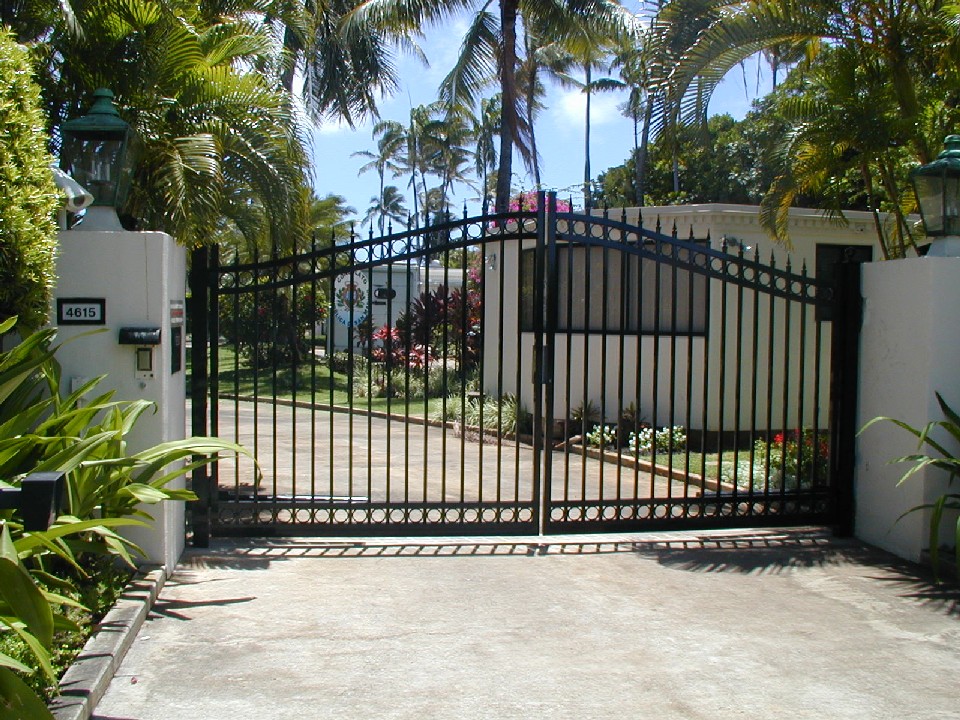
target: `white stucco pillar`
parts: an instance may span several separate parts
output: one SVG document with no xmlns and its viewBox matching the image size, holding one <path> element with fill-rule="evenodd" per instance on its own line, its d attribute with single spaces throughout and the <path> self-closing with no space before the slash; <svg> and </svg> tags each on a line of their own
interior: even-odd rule
<svg viewBox="0 0 960 720">
<path fill-rule="evenodd" d="M 861 338 L 859 428 L 876 416 L 890 416 L 920 428 L 929 421 L 944 419 L 934 393 L 939 392 L 952 408 L 960 410 L 960 381 L 957 374 L 960 356 L 960 257 L 925 257 L 865 264 L 863 270 L 864 319 Z M 916 562 L 929 544 L 927 531 L 929 512 L 913 513 L 897 521 L 909 508 L 932 501 L 948 488 L 945 473 L 927 468 L 897 487 L 897 480 L 911 466 L 907 463 L 889 464 L 891 459 L 917 452 L 917 439 L 894 424 L 885 422 L 870 427 L 857 441 L 855 534 L 860 538 Z M 960 452 L 960 448 L 947 443 L 953 452 Z M 940 542 L 948 541 L 945 532 Z"/>
<path fill-rule="evenodd" d="M 116 400 L 146 399 L 156 404 L 157 413 L 146 412 L 128 436 L 128 452 L 135 452 L 162 442 L 181 439 L 185 436 L 184 306 L 186 279 L 186 253 L 167 233 L 76 229 L 61 231 L 53 321 L 59 328 L 57 339 L 61 341 L 99 327 L 106 331 L 72 341 L 58 353 L 65 388 L 77 387 L 84 379 L 107 375 L 97 388 L 98 393 L 114 388 Z M 152 528 L 133 528 L 120 531 L 144 549 L 147 561 L 165 565 L 171 572 L 183 550 L 185 539 L 185 522 L 183 502 L 168 502 L 143 508 L 156 519 Z M 120 344 L 122 328 L 160 329 L 159 345 Z M 85 321 L 85 311 L 95 315 L 97 306 L 102 307 L 102 324 L 64 324 L 66 308 L 94 308 L 88 311 L 74 310 L 72 320 Z M 143 369 L 148 360 L 152 362 L 152 370 Z M 183 480 L 170 487 L 183 487 Z M 141 367 L 137 366 L 139 349 Z"/>
</svg>

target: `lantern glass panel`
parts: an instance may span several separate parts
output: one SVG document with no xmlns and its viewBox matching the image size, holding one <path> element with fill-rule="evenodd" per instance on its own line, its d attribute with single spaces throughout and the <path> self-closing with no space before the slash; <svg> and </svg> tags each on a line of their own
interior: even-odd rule
<svg viewBox="0 0 960 720">
<path fill-rule="evenodd" d="M 960 178 L 952 176 L 945 176 L 943 184 L 943 233 L 946 235 L 960 235 Z"/>
<path fill-rule="evenodd" d="M 936 236 L 944 234 L 944 179 L 942 175 L 925 175 L 915 174 L 914 179 L 915 189 L 927 235 Z"/>
<path fill-rule="evenodd" d="M 93 135 L 84 137 L 71 137 L 66 139 L 63 155 L 65 170 L 94 196 L 93 206 L 116 206 L 121 199 L 120 194 L 126 191 L 125 154 L 125 137 L 106 137 Z"/>
</svg>

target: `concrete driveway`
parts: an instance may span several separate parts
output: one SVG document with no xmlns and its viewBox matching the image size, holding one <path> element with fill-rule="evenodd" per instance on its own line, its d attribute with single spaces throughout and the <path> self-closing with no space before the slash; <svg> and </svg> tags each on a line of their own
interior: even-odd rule
<svg viewBox="0 0 960 720">
<path fill-rule="evenodd" d="M 817 529 L 548 538 L 219 541 L 208 551 L 190 551 L 167 586 L 93 717 L 105 720 L 376 718 L 508 719 L 741 718 L 924 719 L 960 717 L 960 602 L 956 588 L 934 588 L 917 569 L 853 541 L 837 541 Z"/>
</svg>

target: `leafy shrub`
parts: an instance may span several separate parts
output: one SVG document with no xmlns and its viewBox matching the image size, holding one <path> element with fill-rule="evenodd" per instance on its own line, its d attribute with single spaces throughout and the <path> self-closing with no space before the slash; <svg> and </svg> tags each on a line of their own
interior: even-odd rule
<svg viewBox="0 0 960 720">
<path fill-rule="evenodd" d="M 364 356 L 357 353 L 353 353 L 344 350 L 331 353 L 328 357 L 327 361 L 330 369 L 334 372 L 338 372 L 350 376 L 366 375 L 368 361 Z"/>
<path fill-rule="evenodd" d="M 724 464 L 720 474 L 724 481 L 737 484 L 742 489 L 752 489 L 757 492 L 786 490 L 793 491 L 802 488 L 825 484 L 828 480 L 829 466 L 829 451 L 827 437 L 823 434 L 816 434 L 811 428 L 776 434 L 770 443 L 763 439 L 756 440 L 752 452 L 737 461 L 735 471 L 732 463 Z"/>
<path fill-rule="evenodd" d="M 463 403 L 460 397 L 451 397 L 447 405 L 446 417 L 438 418 L 444 420 L 460 421 L 465 425 L 471 427 L 482 427 L 487 430 L 498 431 L 504 433 L 529 433 L 532 428 L 532 416 L 519 402 L 515 395 L 508 394 L 499 398 L 484 396 L 470 399 Z"/>
<path fill-rule="evenodd" d="M 572 422 L 576 427 L 580 428 L 581 434 L 585 434 L 592 430 L 594 425 L 600 420 L 600 412 L 598 407 L 591 399 L 581 403 L 570 412 L 570 418 Z"/>
<path fill-rule="evenodd" d="M 409 310 L 398 317 L 394 329 L 386 328 L 377 332 L 384 337 L 374 339 L 383 341 L 387 336 L 397 360 L 418 366 L 442 359 L 455 359 L 459 369 L 464 372 L 476 366 L 479 361 L 481 342 L 482 308 L 481 292 L 468 284 L 466 289 L 456 288 L 452 292 L 443 285 L 431 292 L 425 292 L 410 302 Z"/>
<path fill-rule="evenodd" d="M 617 439 L 618 445 L 629 445 L 630 434 L 646 426 L 639 409 L 635 403 L 631 402 L 621 410 L 617 426 Z"/>
<path fill-rule="evenodd" d="M 945 420 L 928 422 L 923 428 L 916 428 L 902 421 L 887 417 L 876 417 L 861 429 L 860 434 L 879 421 L 890 421 L 918 438 L 917 453 L 892 459 L 891 463 L 907 462 L 914 464 L 899 478 L 898 485 L 907 481 L 910 477 L 927 467 L 937 468 L 948 473 L 948 483 L 952 487 L 960 472 L 960 459 L 943 444 L 930 435 L 937 427 L 946 432 L 956 444 L 960 441 L 960 416 L 946 402 L 940 394 L 935 394 Z M 910 508 L 901 517 L 914 512 L 930 510 L 929 531 L 929 552 L 934 571 L 935 580 L 939 583 L 940 553 L 940 529 L 947 511 L 960 512 L 960 492 L 946 492 L 931 502 Z M 960 514 L 957 514 L 953 536 L 957 573 L 960 578 Z M 931 455 L 919 452 L 926 445 L 937 454 Z"/>
<path fill-rule="evenodd" d="M 61 396 L 60 371 L 52 344 L 56 330 L 49 328 L 27 336 L 11 350 L 0 353 L 0 487 L 18 487 L 26 474 L 45 471 L 65 472 L 67 508 L 51 528 L 43 532 L 26 532 L 17 510 L 0 510 L 0 632 L 13 633 L 27 644 L 27 661 L 0 653 L 0 709 L 8 702 L 24 711 L 16 717 L 50 717 L 36 709 L 38 700 L 16 674 L 40 671 L 55 682 L 50 661 L 53 628 L 77 631 L 76 623 L 62 616 L 61 607 L 84 608 L 59 591 L 74 591 L 73 579 L 86 576 L 93 559 L 107 554 L 133 564 L 131 553 L 140 549 L 117 534 L 113 528 L 152 520 L 139 504 L 154 504 L 166 499 L 187 500 L 195 498 L 189 490 L 168 488 L 170 482 L 213 459 L 218 451 L 242 451 L 241 447 L 212 438 L 194 438 L 161 444 L 134 454 L 126 453 L 126 436 L 150 405 L 142 400 L 128 403 L 114 401 L 110 392 L 95 396 L 95 388 L 102 378 L 93 379 L 69 395 Z M 0 324 L 0 335 L 15 329 L 15 317 Z M 179 462 L 197 455 L 205 456 L 198 461 Z"/>
<path fill-rule="evenodd" d="M 630 449 L 634 454 L 643 455 L 651 455 L 656 448 L 657 453 L 668 453 L 681 451 L 685 449 L 687 440 L 686 429 L 682 426 L 674 426 L 670 428 L 655 429 L 651 427 L 641 428 L 638 433 L 630 432 L 628 444 Z"/>
<path fill-rule="evenodd" d="M 597 425 L 593 430 L 586 435 L 586 440 L 589 445 L 593 447 L 602 448 L 615 447 L 617 444 L 617 431 L 615 426 L 605 425 Z"/>
<path fill-rule="evenodd" d="M 48 317 L 51 289 L 55 280 L 55 255 L 57 238 L 56 215 L 58 207 L 58 194 L 49 166 L 52 160 L 46 148 L 47 133 L 40 107 L 39 91 L 32 78 L 26 50 L 14 42 L 7 32 L 0 28 L 0 124 L 3 150 L 0 154 L 0 321 L 19 315 L 21 327 L 30 330 L 43 326 Z"/>
<path fill-rule="evenodd" d="M 264 365 L 302 361 L 310 351 L 306 342 L 314 326 L 323 322 L 327 315 L 327 305 L 307 291 L 293 293 L 289 288 L 277 292 L 247 293 L 222 296 L 219 306 L 219 327 L 220 335 L 237 346 L 238 352 L 250 362 Z"/>
</svg>

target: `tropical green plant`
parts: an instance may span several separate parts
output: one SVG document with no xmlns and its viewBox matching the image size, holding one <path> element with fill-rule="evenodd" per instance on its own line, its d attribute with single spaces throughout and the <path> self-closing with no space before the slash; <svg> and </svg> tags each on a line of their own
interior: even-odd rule
<svg viewBox="0 0 960 720">
<path fill-rule="evenodd" d="M 15 486 L 29 472 L 59 471 L 66 473 L 66 522 L 83 521 L 91 518 L 150 517 L 136 508 L 139 503 L 156 503 L 166 499 L 183 500 L 196 499 L 191 491 L 167 487 L 174 480 L 211 461 L 219 451 L 245 452 L 240 446 L 213 438 L 194 437 L 165 443 L 134 453 L 127 453 L 126 436 L 152 404 L 145 401 L 122 402 L 113 400 L 113 390 L 96 396 L 96 388 L 103 378 L 94 378 L 72 392 L 61 396 L 60 371 L 55 355 L 59 347 L 52 345 L 57 330 L 50 327 L 28 336 L 10 350 L 0 353 L 0 477 L 5 484 Z M 112 536 L 106 543 L 113 550 L 126 556 L 125 544 Z M 0 334 L 13 330 L 16 318 L 0 323 Z M 195 456 L 203 456 L 184 465 L 180 462 Z"/>
<path fill-rule="evenodd" d="M 960 473 L 960 459 L 955 450 L 948 449 L 948 444 L 960 443 L 960 415 L 949 406 L 940 393 L 936 393 L 936 398 L 945 419 L 929 422 L 921 428 L 912 426 L 906 422 L 890 417 L 878 417 L 871 420 L 860 431 L 860 435 L 877 422 L 892 422 L 917 438 L 917 452 L 892 459 L 890 463 L 911 463 L 912 467 L 905 471 L 898 481 L 898 485 L 905 483 L 913 476 L 927 468 L 936 468 L 947 473 L 949 486 L 953 485 Z M 946 513 L 960 511 L 960 492 L 947 491 L 933 501 L 916 506 L 903 513 L 900 518 L 912 513 L 929 511 L 929 550 L 936 580 L 939 581 L 940 558 L 940 536 Z M 957 572 L 960 578 L 960 513 L 956 519 L 953 537 Z M 935 454 L 920 453 L 924 446 L 930 448 Z M 933 435 L 945 431 L 946 435 L 942 441 Z"/>
<path fill-rule="evenodd" d="M 47 151 L 44 136 L 44 119 L 40 109 L 39 87 L 33 82 L 27 51 L 14 42 L 8 32 L 0 30 L 0 125 L 3 129 L 3 149 L 0 153 L 0 320 L 19 315 L 22 328 L 40 327 L 47 320 L 51 289 L 54 282 L 54 261 L 56 246 L 56 215 L 58 195 L 49 167 L 52 159 Z"/>
<path fill-rule="evenodd" d="M 20 558 L 20 551 L 5 523 L 0 523 L 0 634 L 12 633 L 22 641 L 34 663 L 33 667 L 7 654 L 0 653 L 0 716 L 12 718 L 24 718 L 39 720 L 53 717 L 43 701 L 17 674 L 30 674 L 39 668 L 51 683 L 57 681 L 51 663 L 51 651 L 56 630 L 75 629 L 76 625 L 58 610 L 60 606 L 76 604 L 65 596 L 46 591 L 41 587 Z M 49 536 L 44 536 L 45 541 L 50 542 Z"/>
<path fill-rule="evenodd" d="M 530 433 L 532 426 L 532 416 L 513 394 L 507 394 L 500 397 L 484 396 L 468 399 L 464 404 L 458 396 L 451 396 L 447 405 L 447 420 L 457 421 L 470 428 L 480 428 L 505 433 Z"/>
<path fill-rule="evenodd" d="M 113 555 L 132 565 L 138 548 L 115 531 L 120 526 L 141 524 L 152 518 L 139 506 L 169 500 L 195 500 L 191 490 L 171 488 L 170 483 L 212 460 L 221 451 L 244 452 L 239 446 L 213 438 L 195 438 L 163 443 L 136 453 L 127 452 L 126 437 L 150 404 L 143 401 L 125 403 L 112 400 L 112 392 L 95 395 L 100 378 L 92 380 L 68 395 L 61 395 L 60 370 L 56 360 L 55 329 L 49 328 L 30 334 L 8 351 L 0 352 L 0 488 L 17 488 L 27 474 L 54 470 L 65 473 L 66 506 L 48 531 L 26 532 L 17 510 L 0 510 L 0 633 L 13 633 L 26 649 L 30 663 L 0 653 L 0 709 L 11 711 L 13 717 L 50 717 L 39 710 L 43 705 L 15 673 L 31 673 L 38 669 L 55 684 L 49 657 L 55 630 L 76 631 L 76 625 L 60 612 L 59 607 L 83 608 L 75 600 L 49 589 L 73 590 L 71 579 L 86 576 L 92 556 Z M 15 329 L 16 317 L 0 323 L 0 335 Z"/>
<path fill-rule="evenodd" d="M 253 2 L 212 3 L 177 0 L 162 5 L 146 0 L 126 2 L 74 2 L 73 13 L 50 12 L 30 48 L 47 115 L 48 129 L 56 149 L 62 122 L 86 112 L 90 94 L 97 86 L 113 89 L 122 116 L 138 131 L 141 149 L 131 194 L 120 216 L 141 226 L 169 232 L 186 245 L 212 242 L 223 223 L 236 221 L 239 228 L 249 228 L 252 209 L 260 212 L 258 227 L 279 237 L 304 228 L 307 155 L 304 140 L 291 97 L 277 82 L 278 61 L 283 49 L 262 19 L 264 8 Z M 14 31 L 26 31 L 15 19 Z M 25 24 L 34 15 L 24 13 Z"/>
<path fill-rule="evenodd" d="M 955 69 L 957 55 L 956 28 L 958 7 L 918 0 L 894 3 L 871 2 L 774 0 L 770 2 L 718 3 L 715 19 L 672 58 L 662 81 L 674 118 L 691 123 L 701 122 L 711 95 L 728 70 L 757 51 L 772 50 L 796 57 L 798 48 L 804 48 L 805 58 L 791 71 L 790 78 L 807 77 L 815 85 L 792 114 L 798 143 L 783 149 L 786 160 L 768 206 L 782 210 L 766 213 L 766 228 L 783 239 L 784 215 L 794 189 L 824 188 L 856 179 L 872 211 L 888 210 L 898 217 L 892 241 L 887 244 L 878 225 L 881 250 L 892 257 L 912 242 L 901 217 L 912 209 L 913 199 L 904 165 L 909 161 L 930 162 L 941 138 L 955 127 L 960 109 L 956 100 L 960 79 Z"/>
<path fill-rule="evenodd" d="M 575 427 L 579 428 L 581 434 L 586 435 L 600 419 L 600 410 L 596 403 L 592 400 L 587 400 L 574 407 L 570 412 L 570 419 Z"/>
<path fill-rule="evenodd" d="M 256 367 L 266 367 L 274 363 L 302 362 L 309 352 L 306 342 L 314 327 L 322 323 L 327 316 L 328 307 L 321 297 L 316 299 L 309 288 L 295 293 L 288 288 L 258 297 L 252 293 L 236 294 L 224 298 L 219 305 L 220 332 L 223 337 L 235 344 L 241 356 Z"/>
<path fill-rule="evenodd" d="M 382 188 L 382 195 L 371 197 L 371 203 L 360 225 L 371 225 L 375 219 L 381 236 L 387 233 L 387 227 L 392 227 L 393 222 L 397 224 L 397 229 L 402 229 L 409 213 L 404 204 L 404 198 L 397 187 L 393 185 L 387 185 Z"/>
<path fill-rule="evenodd" d="M 366 163 L 360 167 L 359 172 L 364 173 L 370 170 L 376 170 L 379 186 L 378 195 L 371 200 L 371 207 L 364 219 L 364 225 L 374 217 L 379 216 L 378 227 L 381 236 L 385 232 L 385 216 L 393 212 L 401 212 L 396 204 L 402 205 L 403 199 L 395 185 L 386 186 L 386 174 L 388 170 L 395 176 L 402 172 L 398 160 L 404 137 L 397 125 L 380 123 L 374 126 L 373 135 L 377 142 L 377 152 L 366 150 L 353 153 L 351 157 L 362 157 L 367 159 Z M 390 187 L 391 206 L 388 211 L 387 188 Z M 402 214 L 407 213 L 403 207 Z"/>
</svg>

